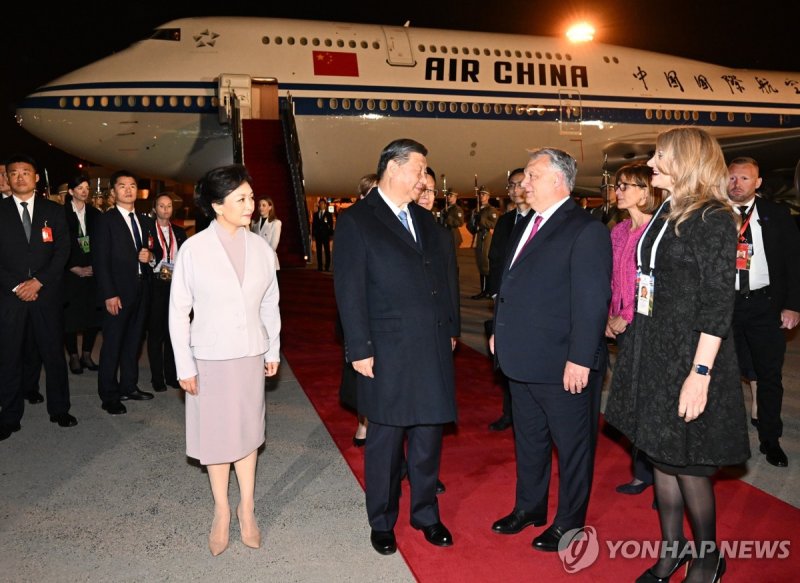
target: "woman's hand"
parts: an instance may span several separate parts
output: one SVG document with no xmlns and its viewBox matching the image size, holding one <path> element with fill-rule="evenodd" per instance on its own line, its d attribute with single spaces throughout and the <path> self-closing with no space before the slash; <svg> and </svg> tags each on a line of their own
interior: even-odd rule
<svg viewBox="0 0 800 583">
<path fill-rule="evenodd" d="M 608 319 L 606 330 L 606 336 L 614 338 L 619 334 L 623 333 L 627 329 L 628 323 L 625 319 L 620 316 L 613 316 Z"/>
<path fill-rule="evenodd" d="M 196 375 L 190 378 L 178 380 L 181 388 L 189 394 L 193 395 L 197 395 L 197 377 Z"/>
<path fill-rule="evenodd" d="M 694 372 L 691 372 L 683 383 L 679 398 L 679 402 L 678 415 L 688 422 L 692 421 L 698 418 L 703 412 L 707 403 L 707 398 L 710 381 L 710 375 L 701 375 Z"/>
<path fill-rule="evenodd" d="M 279 362 L 265 362 L 265 377 L 271 377 L 276 375 L 279 366 Z"/>
</svg>

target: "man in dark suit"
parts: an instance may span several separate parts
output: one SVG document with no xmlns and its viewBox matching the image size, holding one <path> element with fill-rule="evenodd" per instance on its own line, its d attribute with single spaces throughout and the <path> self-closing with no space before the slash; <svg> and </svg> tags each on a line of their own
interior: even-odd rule
<svg viewBox="0 0 800 583">
<path fill-rule="evenodd" d="M 323 271 L 323 264 L 325 272 L 330 270 L 330 240 L 333 233 L 333 219 L 331 214 L 327 209 L 327 201 L 321 198 L 318 202 L 318 209 L 315 213 L 312 220 L 312 235 L 315 241 L 317 260 L 317 267 L 318 271 Z M 324 255 L 324 264 L 323 262 L 323 253 Z"/>
<path fill-rule="evenodd" d="M 736 299 L 733 321 L 734 336 L 741 368 L 751 362 L 757 381 L 757 422 L 761 453 L 765 453 L 767 462 L 777 467 L 787 467 L 788 459 L 779 442 L 782 432 L 781 410 L 783 393 L 782 372 L 786 342 L 783 330 L 792 330 L 800 320 L 800 234 L 787 209 L 755 195 L 761 184 L 758 164 L 753 158 L 736 158 L 729 165 L 730 181 L 728 191 L 729 197 L 742 218 L 740 233 L 737 261 Z"/>
<path fill-rule="evenodd" d="M 62 282 L 64 269 L 69 253 L 69 241 L 63 208 L 48 200 L 35 197 L 35 186 L 39 179 L 35 162 L 27 156 L 16 156 L 7 161 L 6 173 L 13 195 L 0 201 L 0 331 L 0 441 L 19 430 L 24 410 L 23 384 L 26 337 L 34 339 L 46 371 L 47 408 L 51 421 L 64 428 L 77 425 L 77 419 L 69 413 L 70 403 L 66 361 L 62 346 L 63 332 Z"/>
<path fill-rule="evenodd" d="M 153 274 L 153 268 L 162 256 L 153 220 L 135 212 L 134 205 L 137 195 L 137 179 L 128 171 L 118 171 L 112 175 L 110 182 L 117 205 L 104 213 L 98 222 L 93 249 L 93 269 L 97 281 L 99 298 L 105 308 L 98 380 L 98 390 L 103 409 L 112 415 L 126 414 L 127 410 L 121 401 L 153 399 L 153 394 L 138 389 L 138 361 L 149 296 L 148 280 Z"/>
<path fill-rule="evenodd" d="M 366 504 L 371 530 L 371 544 L 381 555 L 396 552 L 394 528 L 398 515 L 404 437 L 408 439 L 407 457 L 411 499 L 411 526 L 423 531 L 426 541 L 437 546 L 451 546 L 453 537 L 440 520 L 436 490 L 440 461 L 443 424 L 456 420 L 452 350 L 460 330 L 457 275 L 454 248 L 430 213 L 413 203 L 425 187 L 426 148 L 416 141 L 404 139 L 392 142 L 382 151 L 378 166 L 378 186 L 340 216 L 337 228 L 334 279 L 337 301 L 344 332 L 346 359 L 358 373 L 358 408 L 369 420 L 365 453 Z"/>
<path fill-rule="evenodd" d="M 500 283 L 513 230 L 517 228 L 524 228 L 527 224 L 530 208 L 525 199 L 525 192 L 521 186 L 524 176 L 524 168 L 517 168 L 509 174 L 507 189 L 510 200 L 515 205 L 515 209 L 501 215 L 496 224 L 489 252 L 489 261 L 490 267 L 487 291 L 493 299 L 499 290 Z M 502 378 L 503 404 L 501 417 L 488 425 L 491 431 L 503 431 L 512 426 L 511 398 L 507 378 Z M 491 335 L 491 320 L 489 320 L 489 331 Z"/>
<path fill-rule="evenodd" d="M 532 524 L 539 527 L 547 522 L 548 496 L 553 442 L 558 450 L 559 478 L 558 509 L 551 526 L 533 540 L 534 549 L 555 552 L 564 533 L 584 526 L 591 485 L 600 403 L 600 393 L 606 366 L 605 327 L 609 303 L 612 254 L 608 229 L 575 204 L 570 196 L 578 166 L 573 158 L 561 150 L 547 148 L 531 152 L 522 187 L 534 214 L 524 229 L 514 233 L 495 303 L 494 337 L 489 340 L 501 371 L 509 378 L 515 431 L 517 474 L 516 498 L 513 512 L 494 523 L 493 531 L 511 535 Z"/>
<path fill-rule="evenodd" d="M 173 211 L 173 202 L 170 194 L 162 193 L 154 200 L 154 210 L 156 217 L 156 230 L 159 246 L 164 252 L 160 263 L 155 266 L 154 275 L 151 279 L 151 298 L 147 326 L 147 349 L 151 372 L 151 383 L 154 390 L 158 392 L 166 391 L 166 385 L 179 389 L 175 362 L 168 327 L 168 310 L 172 273 L 177 252 L 187 237 L 185 230 L 179 226 L 171 223 Z"/>
</svg>

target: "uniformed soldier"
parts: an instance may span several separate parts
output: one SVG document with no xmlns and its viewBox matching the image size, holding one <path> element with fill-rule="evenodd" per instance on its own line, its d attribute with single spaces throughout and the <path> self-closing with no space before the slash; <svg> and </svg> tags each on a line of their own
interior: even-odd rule
<svg viewBox="0 0 800 583">
<path fill-rule="evenodd" d="M 480 276 L 480 292 L 470 299 L 479 299 L 490 297 L 488 293 L 489 259 L 488 255 L 493 231 L 500 213 L 497 209 L 489 204 L 490 193 L 482 185 L 479 190 L 479 206 L 474 210 L 470 219 L 470 232 L 476 235 L 476 242 L 475 253 L 477 265 Z"/>
<path fill-rule="evenodd" d="M 443 225 L 451 232 L 456 250 L 462 245 L 462 237 L 460 229 L 465 223 L 463 208 L 457 203 L 458 195 L 455 191 L 449 190 L 445 190 L 446 202 L 446 207 L 441 216 Z"/>
</svg>

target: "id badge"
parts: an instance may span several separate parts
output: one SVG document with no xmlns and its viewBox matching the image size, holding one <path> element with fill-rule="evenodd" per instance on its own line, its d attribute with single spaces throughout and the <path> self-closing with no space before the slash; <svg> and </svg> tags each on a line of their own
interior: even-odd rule
<svg viewBox="0 0 800 583">
<path fill-rule="evenodd" d="M 736 270 L 749 270 L 751 261 L 753 254 L 753 244 L 744 242 L 746 243 L 737 243 L 736 264 Z"/>
<path fill-rule="evenodd" d="M 81 249 L 83 253 L 87 254 L 90 253 L 90 239 L 88 235 L 87 236 L 79 237 L 77 238 L 78 244 Z"/>
<path fill-rule="evenodd" d="M 51 243 L 54 241 L 53 237 L 53 233 L 51 228 L 45 225 L 41 230 L 42 241 L 45 243 Z"/>
<path fill-rule="evenodd" d="M 648 275 L 640 272 L 637 277 L 636 291 L 637 297 L 637 313 L 647 316 L 652 316 L 653 308 L 654 284 L 654 275 Z"/>
</svg>

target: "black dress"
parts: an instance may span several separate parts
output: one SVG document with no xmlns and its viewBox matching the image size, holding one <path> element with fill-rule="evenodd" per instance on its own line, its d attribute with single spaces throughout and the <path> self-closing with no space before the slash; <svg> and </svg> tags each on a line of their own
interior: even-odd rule
<svg viewBox="0 0 800 583">
<path fill-rule="evenodd" d="M 607 421 L 622 431 L 638 449 L 642 450 L 657 464 L 690 468 L 686 473 L 695 473 L 691 467 L 732 465 L 744 462 L 750 455 L 744 404 L 731 326 L 735 295 L 735 263 L 737 232 L 732 215 L 715 203 L 710 203 L 680 225 L 680 236 L 676 236 L 672 223 L 667 227 L 657 249 L 652 317 L 636 314 L 626 333 L 624 350 L 620 351 L 605 413 Z M 678 416 L 678 404 L 681 388 L 692 368 L 696 349 L 701 332 L 724 339 L 712 368 L 707 404 L 700 417 L 688 423 Z M 642 263 L 649 271 L 650 251 L 668 213 L 665 208 L 642 239 Z"/>
<path fill-rule="evenodd" d="M 72 333 L 100 327 L 102 319 L 102 310 L 97 298 L 97 286 L 95 277 L 80 277 L 69 270 L 73 267 L 87 267 L 92 265 L 92 256 L 91 249 L 96 222 L 102 213 L 88 203 L 85 207 L 85 213 L 86 233 L 82 233 L 77 215 L 72 208 L 72 204 L 68 201 L 64 204 L 70 240 L 70 255 L 65 268 L 64 287 L 64 300 L 65 332 Z M 86 252 L 80 245 L 79 238 L 82 234 L 89 238 L 89 248 Z"/>
</svg>

